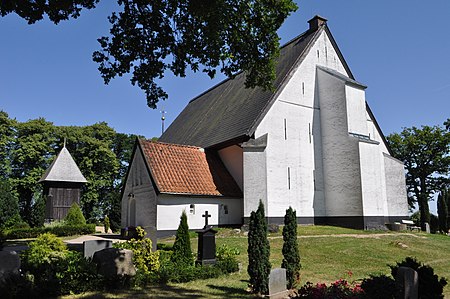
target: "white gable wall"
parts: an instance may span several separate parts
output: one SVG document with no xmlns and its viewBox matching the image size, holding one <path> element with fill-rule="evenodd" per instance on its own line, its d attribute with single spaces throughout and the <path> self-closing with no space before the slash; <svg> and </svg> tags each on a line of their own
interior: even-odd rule
<svg viewBox="0 0 450 299">
<path fill-rule="evenodd" d="M 155 237 L 156 227 L 156 220 L 157 216 L 156 211 L 156 193 L 146 167 L 143 155 L 139 147 L 137 147 L 132 161 L 129 170 L 122 197 L 122 210 L 121 223 L 122 227 L 135 226 L 140 226 L 144 228 L 147 233 L 151 235 L 152 239 Z"/>
<path fill-rule="evenodd" d="M 227 147 L 218 151 L 219 156 L 227 169 L 241 190 L 243 190 L 243 152 L 242 148 L 236 145 L 232 145 L 234 146 Z"/>
</svg>

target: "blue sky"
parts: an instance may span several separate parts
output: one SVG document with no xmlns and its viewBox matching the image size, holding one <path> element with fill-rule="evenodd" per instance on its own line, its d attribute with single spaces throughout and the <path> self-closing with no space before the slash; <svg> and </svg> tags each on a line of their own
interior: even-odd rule
<svg viewBox="0 0 450 299">
<path fill-rule="evenodd" d="M 356 79 L 368 86 L 366 97 L 384 133 L 398 132 L 403 127 L 440 124 L 450 116 L 450 77 L 448 56 L 450 52 L 449 24 L 450 1 L 381 0 L 375 1 L 345 0 L 298 0 L 299 10 L 290 16 L 279 31 L 282 43 L 286 42 L 307 29 L 307 21 L 316 14 L 326 17 L 331 30 Z M 30 26 L 23 20 L 14 15 L 0 18 L 0 108 L 19 121 L 43 117 L 57 125 L 86 125 L 101 121 L 105 121 L 119 132 L 140 134 L 148 137 L 159 136 L 161 130 L 160 111 L 148 109 L 143 92 L 129 83 L 129 77 L 117 78 L 105 86 L 90 55 L 99 48 L 96 38 L 108 34 L 109 24 L 106 18 L 114 8 L 115 1 L 102 1 L 96 10 L 84 11 L 79 19 L 63 22 L 57 26 L 47 21 L 42 21 Z M 167 77 L 160 82 L 169 94 L 169 99 L 162 104 L 167 113 L 166 124 L 170 123 L 193 97 L 222 80 L 222 75 L 212 81 L 205 74 L 191 74 L 186 78 Z"/>
</svg>

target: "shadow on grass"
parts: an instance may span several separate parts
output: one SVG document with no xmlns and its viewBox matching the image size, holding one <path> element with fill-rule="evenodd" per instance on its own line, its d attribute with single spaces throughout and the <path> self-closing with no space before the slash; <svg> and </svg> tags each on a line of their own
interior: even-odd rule
<svg viewBox="0 0 450 299">
<path fill-rule="evenodd" d="M 90 294 L 83 295 L 79 297 L 78 296 L 75 298 L 92 299 L 117 298 L 210 298 L 212 294 L 208 294 L 198 290 L 194 290 L 175 286 L 163 285 L 157 285 L 155 286 L 148 286 L 143 289 L 139 290 L 119 290 L 108 292 L 101 292 Z M 234 297 L 230 297 L 226 296 L 226 298 L 236 298 Z"/>
<path fill-rule="evenodd" d="M 209 284 L 206 286 L 212 289 L 217 290 L 223 292 L 223 298 L 241 298 L 248 297 L 250 294 L 245 291 L 245 290 L 241 288 L 231 287 L 221 286 L 211 285 Z"/>
</svg>

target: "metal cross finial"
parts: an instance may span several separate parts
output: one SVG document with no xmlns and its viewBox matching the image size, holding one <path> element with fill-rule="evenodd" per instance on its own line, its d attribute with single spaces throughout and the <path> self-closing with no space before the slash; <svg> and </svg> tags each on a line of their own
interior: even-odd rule
<svg viewBox="0 0 450 299">
<path fill-rule="evenodd" d="M 208 218 L 209 218 L 212 216 L 208 214 L 208 211 L 205 211 L 205 214 L 201 216 L 205 218 L 205 229 L 208 225 Z"/>
</svg>

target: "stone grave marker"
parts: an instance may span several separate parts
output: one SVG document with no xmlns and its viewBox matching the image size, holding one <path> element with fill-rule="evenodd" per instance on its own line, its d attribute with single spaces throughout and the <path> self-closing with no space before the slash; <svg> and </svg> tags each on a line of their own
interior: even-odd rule
<svg viewBox="0 0 450 299">
<path fill-rule="evenodd" d="M 1 281 L 5 278 L 10 275 L 19 274 L 19 271 L 21 264 L 20 258 L 18 254 L 14 251 L 0 251 L 0 281 Z"/>
<path fill-rule="evenodd" d="M 271 270 L 269 277 L 269 293 L 268 297 L 277 299 L 279 298 L 283 298 L 287 297 L 288 293 L 288 291 L 286 288 L 287 283 L 286 278 L 286 269 L 282 268 L 276 268 Z"/>
<path fill-rule="evenodd" d="M 98 273 L 106 277 L 127 276 L 133 276 L 136 274 L 136 270 L 133 264 L 133 252 L 127 249 L 109 248 L 104 249 L 94 253 L 93 260 L 97 265 Z"/>
<path fill-rule="evenodd" d="M 395 278 L 397 289 L 400 293 L 398 298 L 411 299 L 418 299 L 418 273 L 414 269 L 407 267 L 399 267 Z"/>
<path fill-rule="evenodd" d="M 426 233 L 430 233 L 430 227 L 429 223 L 425 222 L 425 229 Z"/>
<path fill-rule="evenodd" d="M 212 216 L 208 214 L 207 210 L 204 215 L 201 216 L 205 218 L 205 227 L 201 230 L 197 231 L 198 237 L 198 252 L 196 264 L 206 265 L 204 264 L 215 264 L 216 262 L 215 256 L 216 252 L 215 235 L 217 232 L 216 230 L 212 229 L 212 227 L 208 225 L 208 218 Z"/>
<path fill-rule="evenodd" d="M 95 252 L 102 250 L 106 248 L 112 248 L 112 241 L 110 240 L 90 240 L 88 241 L 84 241 L 83 243 L 83 247 L 84 257 L 87 258 L 93 258 Z"/>
</svg>

